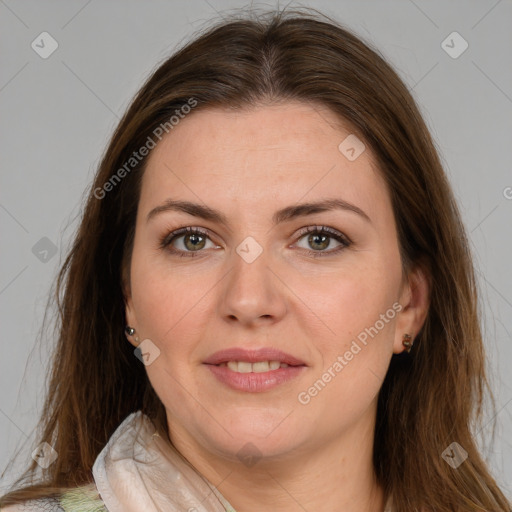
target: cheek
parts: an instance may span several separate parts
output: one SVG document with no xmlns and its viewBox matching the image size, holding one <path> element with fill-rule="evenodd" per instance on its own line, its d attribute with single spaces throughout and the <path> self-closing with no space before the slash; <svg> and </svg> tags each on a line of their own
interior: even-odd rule
<svg viewBox="0 0 512 512">
<path fill-rule="evenodd" d="M 315 346 L 319 363 L 314 372 L 301 389 L 302 394 L 298 396 L 298 401 L 310 415 L 318 415 L 324 418 L 327 429 L 334 429 L 341 424 L 346 424 L 359 417 L 369 408 L 376 398 L 382 385 L 392 355 L 395 325 L 398 305 L 395 301 L 395 296 L 384 286 L 371 286 L 372 280 L 360 280 L 354 278 L 343 282 L 329 302 L 324 301 L 319 317 L 326 319 L 331 332 L 328 336 L 316 338 Z"/>
<path fill-rule="evenodd" d="M 394 265 L 390 265 L 388 260 L 386 264 L 375 261 L 368 265 L 357 267 L 352 267 L 350 272 L 341 273 L 336 276 L 336 285 L 329 283 L 330 293 L 312 287 L 308 294 L 308 302 L 315 305 L 314 311 L 327 327 L 322 329 L 326 336 L 316 336 L 315 346 L 319 362 L 319 368 L 311 380 L 311 385 L 318 381 L 316 388 L 321 389 L 325 399 L 350 407 L 357 407 L 358 402 L 363 406 L 371 401 L 378 392 L 386 373 L 392 354 L 396 319 L 401 306 L 397 302 L 397 293 L 401 272 L 399 259 Z M 308 329 L 307 323 L 302 325 L 302 329 Z M 308 332 L 311 339 L 315 339 L 312 332 Z M 318 392 L 312 388 L 312 393 Z"/>
<path fill-rule="evenodd" d="M 197 286 L 193 276 L 184 274 L 177 269 L 159 252 L 154 252 L 136 245 L 132 260 L 131 276 L 133 304 L 140 329 L 146 337 L 152 336 L 165 342 L 165 333 L 173 330 L 180 320 L 194 314 L 194 305 L 200 302 L 201 297 L 204 293 L 204 288 Z"/>
<path fill-rule="evenodd" d="M 397 297 L 400 274 L 399 266 L 384 266 L 374 263 L 370 265 L 352 266 L 346 270 L 337 274 L 324 283 L 317 282 L 318 286 L 309 286 L 303 287 L 302 295 L 308 297 L 307 303 L 312 305 L 312 309 L 324 322 L 332 335 L 339 339 L 344 339 L 348 336 L 356 336 L 361 331 L 374 325 L 381 315 L 391 308 Z"/>
<path fill-rule="evenodd" d="M 149 255 L 141 253 L 140 257 L 134 254 L 132 270 L 132 298 L 137 320 L 139 335 L 152 341 L 160 351 L 158 363 L 149 365 L 146 369 L 151 380 L 165 376 L 159 373 L 169 370 L 174 376 L 185 375 L 188 365 L 197 363 L 196 351 L 198 340 L 204 339 L 204 332 L 208 332 L 207 323 L 211 322 L 212 314 L 211 296 L 207 292 L 217 280 L 213 275 L 211 285 L 206 274 L 197 275 L 178 269 L 176 270 L 161 257 L 152 259 Z"/>
</svg>

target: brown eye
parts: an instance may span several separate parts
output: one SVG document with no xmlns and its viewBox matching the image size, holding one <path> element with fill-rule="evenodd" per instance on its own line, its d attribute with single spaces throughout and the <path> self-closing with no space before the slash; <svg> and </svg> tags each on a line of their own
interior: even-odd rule
<svg viewBox="0 0 512 512">
<path fill-rule="evenodd" d="M 322 250 L 328 248 L 330 241 L 331 237 L 323 234 L 310 234 L 307 239 L 310 246 L 315 250 Z"/>
<path fill-rule="evenodd" d="M 200 234 L 193 233 L 184 235 L 184 244 L 186 248 L 192 251 L 204 248 L 205 242 L 205 237 Z"/>
<path fill-rule="evenodd" d="M 305 237 L 308 247 L 300 247 L 306 250 L 314 256 L 325 256 L 337 253 L 349 246 L 352 243 L 343 234 L 331 228 L 323 226 L 313 226 L 302 230 L 302 235 L 299 240 Z M 334 240 L 339 244 L 332 249 L 332 240 Z M 325 250 L 330 247 L 331 247 L 331 250 Z"/>
<path fill-rule="evenodd" d="M 182 228 L 171 233 L 164 237 L 160 242 L 160 248 L 165 249 L 180 256 L 194 256 L 194 253 L 198 253 L 205 249 L 208 241 L 212 244 L 212 247 L 216 247 L 210 239 L 206 231 L 196 228 L 186 227 L 188 228 Z"/>
</svg>

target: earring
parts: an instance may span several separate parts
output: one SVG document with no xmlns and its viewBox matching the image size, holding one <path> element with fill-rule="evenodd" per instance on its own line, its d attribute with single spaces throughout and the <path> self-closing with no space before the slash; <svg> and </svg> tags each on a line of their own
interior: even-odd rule
<svg viewBox="0 0 512 512">
<path fill-rule="evenodd" d="M 412 348 L 413 344 L 412 341 L 411 343 L 412 337 L 408 334 L 404 334 L 403 337 L 402 343 L 404 347 L 406 347 L 407 354 L 408 352 L 409 354 Z"/>
<path fill-rule="evenodd" d="M 137 331 L 133 328 L 129 326 L 126 326 L 125 329 L 125 333 L 129 336 L 133 336 L 136 332 Z M 134 337 L 136 343 L 140 342 L 139 341 L 139 338 L 136 334 Z"/>
</svg>

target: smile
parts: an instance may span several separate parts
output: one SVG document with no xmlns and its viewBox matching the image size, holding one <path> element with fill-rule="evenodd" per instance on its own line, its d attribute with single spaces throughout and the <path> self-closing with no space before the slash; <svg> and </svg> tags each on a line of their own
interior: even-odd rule
<svg viewBox="0 0 512 512">
<path fill-rule="evenodd" d="M 276 370 L 280 368 L 285 368 L 289 366 L 287 363 L 282 363 L 279 361 L 274 360 L 272 361 L 261 361 L 252 363 L 244 361 L 232 361 L 224 362 L 216 366 L 227 367 L 231 370 L 238 373 L 261 373 Z"/>
</svg>

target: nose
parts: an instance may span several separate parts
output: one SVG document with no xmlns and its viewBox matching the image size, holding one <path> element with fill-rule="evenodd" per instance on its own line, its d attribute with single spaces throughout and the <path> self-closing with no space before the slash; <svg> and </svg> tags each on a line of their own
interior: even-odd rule
<svg viewBox="0 0 512 512">
<path fill-rule="evenodd" d="M 223 281 L 222 297 L 219 304 L 221 316 L 230 322 L 238 322 L 248 326 L 263 323 L 267 324 L 279 321 L 286 314 L 286 288 L 272 264 L 269 251 L 264 250 L 253 260 L 254 253 L 247 258 L 248 253 L 243 251 L 244 247 L 239 247 L 239 251 L 233 251 L 231 262 L 231 270 Z M 255 251 L 254 246 L 248 245 L 249 251 Z"/>
</svg>

